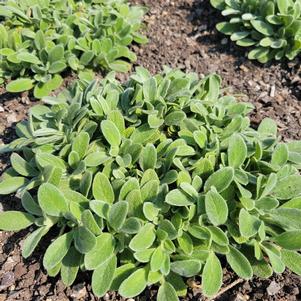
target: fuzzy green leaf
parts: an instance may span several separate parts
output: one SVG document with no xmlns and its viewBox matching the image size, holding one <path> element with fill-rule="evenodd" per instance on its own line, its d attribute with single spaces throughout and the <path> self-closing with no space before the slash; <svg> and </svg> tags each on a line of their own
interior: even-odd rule
<svg viewBox="0 0 301 301">
<path fill-rule="evenodd" d="M 19 79 L 12 81 L 8 84 L 6 86 L 6 90 L 9 92 L 16 93 L 26 91 L 32 89 L 33 85 L 33 80 L 32 80 L 28 78 L 19 78 Z"/>
<path fill-rule="evenodd" d="M 8 211 L 4 212 L 0 212 L 0 229 L 6 231 L 18 231 L 26 228 L 32 224 L 34 223 L 35 218 L 31 215 L 30 214 L 18 211 Z"/>
<path fill-rule="evenodd" d="M 221 192 L 228 188 L 229 186 L 232 182 L 234 178 L 234 171 L 232 167 L 225 167 L 215 172 L 209 177 L 205 183 L 204 188 L 205 192 L 207 192 L 212 188 L 210 187 L 214 186 L 218 192 Z"/>
<path fill-rule="evenodd" d="M 110 288 L 113 281 L 114 275 L 116 268 L 117 264 L 117 260 L 116 256 L 111 256 L 111 257 L 99 265 L 94 271 L 92 275 L 92 287 L 93 291 L 96 296 L 101 297 L 105 295 L 106 293 Z"/>
<path fill-rule="evenodd" d="M 121 136 L 119 131 L 115 124 L 111 121 L 109 120 L 105 120 L 101 122 L 101 129 L 104 136 L 108 143 L 112 146 L 118 147 L 120 145 L 121 141 Z"/>
<path fill-rule="evenodd" d="M 78 272 L 81 261 L 81 255 L 72 245 L 69 250 L 65 257 L 63 258 L 62 263 L 61 272 L 61 276 L 63 283 L 67 286 L 71 286 L 75 280 Z"/>
<path fill-rule="evenodd" d="M 41 208 L 45 213 L 51 216 L 56 216 L 58 217 L 68 211 L 68 207 L 67 202 L 64 196 L 58 188 L 52 184 L 48 183 L 43 183 L 40 187 L 38 191 L 38 201 Z"/>
<path fill-rule="evenodd" d="M 109 180 L 105 174 L 101 173 L 97 173 L 94 178 L 92 189 L 93 191 L 93 195 L 95 199 L 104 201 L 110 204 L 114 203 L 114 198 L 115 198 L 113 189 L 111 184 Z"/>
<path fill-rule="evenodd" d="M 176 290 L 174 288 L 170 283 L 165 281 L 159 288 L 158 293 L 157 300 L 160 301 L 177 301 L 179 300 L 177 296 Z"/>
<path fill-rule="evenodd" d="M 84 258 L 85 266 L 88 270 L 92 270 L 107 260 L 113 255 L 115 247 L 115 244 L 113 236 L 109 233 L 104 233 L 102 234 L 96 238 L 96 243 L 94 247 L 87 253 L 86 253 Z"/>
<path fill-rule="evenodd" d="M 118 291 L 120 295 L 126 298 L 132 298 L 139 295 L 142 291 L 143 292 L 147 284 L 147 272 L 146 268 L 140 268 L 133 273 L 126 279 L 122 282 L 120 286 Z"/>
<path fill-rule="evenodd" d="M 26 178 L 22 177 L 9 177 L 11 178 L 4 179 L 4 180 L 0 182 L 0 195 L 7 195 L 12 193 L 16 191 L 27 183 L 28 181 Z"/>
<path fill-rule="evenodd" d="M 80 253 L 85 254 L 89 252 L 93 249 L 96 244 L 96 240 L 95 236 L 88 228 L 81 226 L 77 229 L 75 230 L 74 235 L 74 244 L 76 248 Z"/>
<path fill-rule="evenodd" d="M 59 237 L 50 244 L 47 249 L 44 256 L 43 260 L 43 264 L 46 270 L 51 270 L 57 266 L 63 259 L 67 253 L 73 239 L 73 231 L 64 234 Z"/>
<path fill-rule="evenodd" d="M 150 247 L 153 243 L 155 239 L 154 225 L 149 223 L 147 223 L 140 229 L 139 233 L 138 233 L 134 236 L 130 242 L 129 247 L 134 251 L 141 251 L 145 250 Z"/>
<path fill-rule="evenodd" d="M 293 231 L 288 231 L 281 234 L 273 238 L 273 239 L 275 242 L 275 243 L 284 248 L 290 250 L 300 250 L 301 248 L 301 230 L 291 230 Z"/>
<path fill-rule="evenodd" d="M 229 165 L 233 167 L 234 168 L 239 168 L 243 164 L 247 157 L 247 147 L 244 140 L 241 136 L 241 135 L 236 134 L 231 137 L 231 138 L 229 142 L 228 155 L 228 157 Z"/>
<path fill-rule="evenodd" d="M 222 285 L 222 281 L 223 275 L 222 268 L 219 260 L 215 254 L 214 253 L 210 253 L 207 260 L 206 261 L 202 274 L 202 287 L 203 293 L 207 296 L 212 296 L 218 292 Z"/>
<path fill-rule="evenodd" d="M 236 274 L 240 277 L 245 279 L 249 279 L 252 278 L 253 274 L 252 268 L 249 261 L 248 260 L 239 250 L 231 246 L 229 246 L 230 250 L 230 252 L 226 255 L 227 261 Z"/>
<path fill-rule="evenodd" d="M 187 260 L 175 261 L 171 263 L 171 270 L 175 273 L 180 275 L 184 277 L 191 277 L 196 275 L 200 272 L 201 268 L 201 264 L 200 261 L 192 259 Z"/>
<path fill-rule="evenodd" d="M 228 217 L 228 207 L 226 202 L 220 194 L 215 191 L 211 191 L 207 192 L 205 199 L 205 204 L 206 212 L 211 223 L 216 226 L 220 225 L 225 223 Z"/>
<path fill-rule="evenodd" d="M 128 212 L 128 203 L 124 201 L 120 201 L 116 203 L 112 205 L 112 206 L 109 213 L 109 218 L 108 220 L 111 227 L 115 230 L 120 230 L 124 223 Z"/>
</svg>

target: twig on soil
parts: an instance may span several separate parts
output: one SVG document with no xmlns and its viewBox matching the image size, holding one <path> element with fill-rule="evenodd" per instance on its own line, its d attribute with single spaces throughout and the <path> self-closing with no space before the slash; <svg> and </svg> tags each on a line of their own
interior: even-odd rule
<svg viewBox="0 0 301 301">
<path fill-rule="evenodd" d="M 219 297 L 232 288 L 238 284 L 244 281 L 245 280 L 240 278 L 238 279 L 227 286 L 223 288 L 215 295 L 211 298 L 210 299 L 210 300 L 214 300 Z"/>
</svg>

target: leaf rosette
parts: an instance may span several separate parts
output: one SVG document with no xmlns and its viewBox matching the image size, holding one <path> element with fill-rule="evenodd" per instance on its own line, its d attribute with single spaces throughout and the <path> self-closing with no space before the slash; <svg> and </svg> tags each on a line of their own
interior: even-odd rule
<svg viewBox="0 0 301 301">
<path fill-rule="evenodd" d="M 127 83 L 121 84 L 110 74 L 99 82 L 78 81 L 72 88 L 54 97 L 45 97 L 42 104 L 31 107 L 27 121 L 18 124 L 16 128 L 18 139 L 1 148 L 1 152 L 11 152 L 11 166 L 3 173 L 0 191 L 2 195 L 17 191 L 25 211 L 8 211 L 0 214 L 0 229 L 10 231 L 23 229 L 34 223 L 37 229 L 26 238 L 23 249 L 23 257 L 29 257 L 47 232 L 60 233 L 49 245 L 45 253 L 43 263 L 50 276 L 60 273 L 65 285 L 72 285 L 79 270 L 91 271 L 93 292 L 101 297 L 109 290 L 118 290 L 123 297 L 130 298 L 141 294 L 148 285 L 159 284 L 158 300 L 175 300 L 186 294 L 186 278 L 201 276 L 203 293 L 211 297 L 222 287 L 222 266 L 225 260 L 238 276 L 249 280 L 253 276 L 270 277 L 273 272 L 280 273 L 287 267 L 300 275 L 301 224 L 300 220 L 301 208 L 301 143 L 297 141 L 282 143 L 277 135 L 277 126 L 273 120 L 265 118 L 256 130 L 251 127 L 248 115 L 253 107 L 249 104 L 236 101 L 233 96 L 222 95 L 220 76 L 210 75 L 200 81 L 196 75 L 166 68 L 164 73 L 153 76 L 140 66 Z"/>
<path fill-rule="evenodd" d="M 252 60 L 257 60 L 263 64 L 271 60 L 281 60 L 286 58 L 290 60 L 294 59 L 301 51 L 301 4 L 300 0 L 230 0 L 211 0 L 212 6 L 220 10 L 227 20 L 217 24 L 216 29 L 224 34 L 229 35 L 231 40 L 239 46 L 248 48 L 248 58 Z"/>
</svg>

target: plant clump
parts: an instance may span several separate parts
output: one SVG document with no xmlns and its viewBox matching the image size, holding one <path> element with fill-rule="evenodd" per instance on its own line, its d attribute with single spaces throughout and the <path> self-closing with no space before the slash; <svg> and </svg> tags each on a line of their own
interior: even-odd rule
<svg viewBox="0 0 301 301">
<path fill-rule="evenodd" d="M 121 296 L 131 298 L 140 294 L 150 285 L 159 285 L 157 301 L 173 301 L 187 294 L 187 279 L 194 277 L 202 277 L 202 292 L 207 296 L 216 295 L 223 283 L 222 267 L 226 262 L 240 278 L 249 279 L 254 275 L 267 278 L 274 272 L 281 273 L 287 267 L 301 276 L 301 177 L 299 173 L 301 166 L 301 141 L 280 142 L 275 121 L 265 118 L 256 130 L 250 127 L 249 115 L 253 105 L 236 101 L 233 96 L 223 95 L 220 90 L 221 78 L 212 74 L 199 81 L 196 74 L 167 69 L 163 73 L 153 76 L 140 66 L 126 84 L 119 83 L 112 72 L 100 82 L 78 81 L 73 88 L 55 97 L 43 98 L 44 103 L 31 107 L 27 121 L 18 124 L 16 130 L 18 139 L 1 148 L 1 152 L 11 152 L 11 166 L 3 174 L 0 190 L 2 195 L 18 192 L 24 211 L 8 211 L 0 213 L 0 229 L 7 231 L 18 231 L 32 225 L 37 228 L 25 240 L 22 253 L 25 258 L 29 257 L 42 239 L 49 231 L 56 236 L 44 254 L 43 265 L 51 277 L 60 274 L 65 285 L 72 285 L 79 271 L 90 271 L 93 292 L 100 297 L 110 290 L 118 291 Z"/>
<path fill-rule="evenodd" d="M 71 70 L 86 78 L 93 78 L 92 70 L 127 72 L 132 67 L 130 63 L 136 61 L 136 55 L 129 49 L 129 45 L 134 42 L 139 43 L 147 43 L 147 38 L 139 33 L 142 23 L 142 18 L 145 12 L 143 8 L 136 6 L 131 6 L 124 0 L 113 1 L 109 0 L 64 0 L 60 1 L 54 0 L 8 0 L 0 4 L 0 84 L 11 80 L 6 86 L 6 90 L 10 92 L 20 92 L 30 90 L 34 87 L 34 95 L 37 99 L 48 95 L 51 91 L 59 87 L 63 81 L 61 74 L 67 70 Z"/>
<path fill-rule="evenodd" d="M 230 39 L 240 46 L 252 49 L 248 52 L 248 58 L 252 60 L 257 60 L 263 64 L 273 59 L 278 60 L 286 58 L 290 60 L 294 59 L 301 51 L 301 0 L 216 0 L 211 0 L 211 4 L 216 8 L 222 11 L 222 15 L 226 17 L 228 21 L 222 22 L 217 24 L 217 29 L 221 32 L 230 36 Z"/>
</svg>

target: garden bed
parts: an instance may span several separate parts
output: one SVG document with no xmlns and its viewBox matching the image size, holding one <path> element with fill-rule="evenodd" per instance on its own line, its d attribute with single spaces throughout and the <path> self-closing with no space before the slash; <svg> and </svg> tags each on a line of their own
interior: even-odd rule
<svg viewBox="0 0 301 301">
<path fill-rule="evenodd" d="M 149 6 L 149 11 L 145 19 L 148 35 L 150 42 L 143 46 L 134 46 L 134 50 L 138 57 L 137 65 L 141 65 L 147 68 L 153 73 L 161 71 L 163 65 L 179 68 L 186 71 L 194 71 L 200 75 L 215 72 L 223 77 L 223 85 L 227 88 L 226 93 L 237 94 L 242 101 L 248 101 L 254 104 L 255 108 L 252 118 L 254 126 L 265 117 L 270 117 L 276 120 L 281 134 L 285 140 L 301 138 L 301 101 L 300 89 L 301 83 L 300 76 L 300 59 L 287 63 L 264 66 L 249 61 L 244 56 L 244 52 L 234 46 L 214 29 L 217 21 L 220 17 L 218 12 L 211 8 L 208 1 L 176 0 L 172 1 L 164 0 L 137 0 L 132 2 Z M 96 300 L 91 291 L 88 278 L 85 274 L 81 274 L 76 283 L 70 288 L 66 289 L 60 280 L 46 276 L 40 264 L 44 251 L 40 246 L 28 260 L 22 259 L 20 248 L 21 242 L 27 231 L 15 234 L 0 232 L 0 301 L 9 300 Z M 301 300 L 301 278 L 286 271 L 283 275 L 276 275 L 267 281 L 255 278 L 251 281 L 242 281 L 222 295 L 218 300 Z M 0 137 L 4 142 L 8 142 L 14 138 L 14 124 L 25 117 L 27 110 L 33 103 L 25 92 L 22 96 L 11 95 L 0 90 Z M 202 296 L 198 282 L 192 284 L 186 300 L 206 300 Z M 0 210 L 19 209 L 17 200 L 12 198 L 2 198 L 0 204 Z M 234 282 L 238 278 L 224 268 L 225 287 Z M 151 300 L 156 294 L 156 288 L 154 287 L 136 300 Z M 114 294 L 105 296 L 102 300 L 124 300 Z M 3 156 L 1 160 L 1 171 L 7 166 L 7 157 Z M 126 76 L 120 74 L 120 78 L 125 80 Z"/>
</svg>

